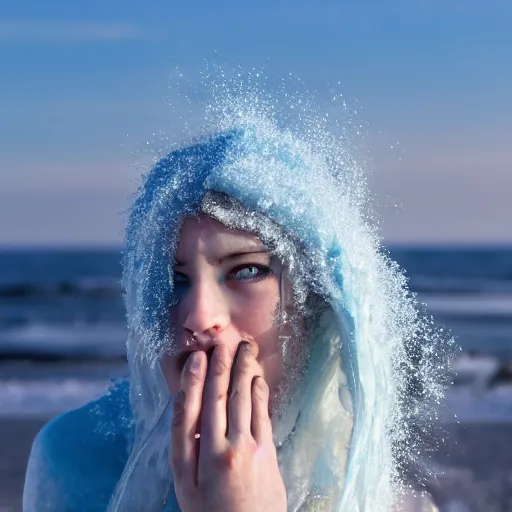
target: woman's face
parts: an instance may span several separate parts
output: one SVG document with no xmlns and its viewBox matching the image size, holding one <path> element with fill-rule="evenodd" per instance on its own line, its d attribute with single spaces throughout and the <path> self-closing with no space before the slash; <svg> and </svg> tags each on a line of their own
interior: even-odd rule
<svg viewBox="0 0 512 512">
<path fill-rule="evenodd" d="M 164 356 L 162 365 L 171 394 L 178 392 L 182 369 L 188 355 L 195 350 L 207 351 L 218 344 L 225 344 L 233 357 L 241 340 L 249 341 L 256 348 L 257 358 L 263 369 L 264 377 L 271 390 L 271 394 L 275 394 L 283 376 L 282 348 L 279 340 L 280 328 L 276 324 L 280 301 L 280 283 L 281 265 L 257 237 L 249 233 L 232 229 L 209 217 L 202 215 L 197 218 L 186 218 L 182 225 L 174 263 L 174 288 L 178 303 L 171 308 L 171 322 L 175 330 L 176 350 L 172 354 Z M 283 281 L 285 292 L 290 293 L 290 283 Z"/>
</svg>

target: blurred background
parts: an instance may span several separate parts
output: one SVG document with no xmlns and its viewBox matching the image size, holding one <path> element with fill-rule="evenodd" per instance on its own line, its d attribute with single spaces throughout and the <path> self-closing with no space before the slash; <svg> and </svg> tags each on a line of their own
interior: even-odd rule
<svg viewBox="0 0 512 512">
<path fill-rule="evenodd" d="M 291 72 L 311 88 L 326 92 L 333 83 L 364 126 L 364 147 L 386 247 L 407 272 L 411 286 L 439 322 L 452 330 L 461 348 L 455 363 L 456 374 L 444 411 L 447 441 L 435 456 L 440 496 L 463 501 L 470 510 L 512 511 L 512 209 L 510 202 L 512 187 L 512 5 L 509 1 L 429 0 L 279 2 L 235 3 L 223 0 L 179 2 L 120 0 L 80 2 L 22 0 L 3 4 L 0 13 L 0 385 L 0 512 L 20 510 L 24 471 L 33 436 L 45 421 L 60 411 L 80 405 L 102 393 L 111 379 L 127 374 L 124 360 L 125 320 L 119 280 L 124 213 L 137 186 L 141 169 L 151 161 L 144 147 L 151 148 L 160 133 L 178 141 L 182 135 L 174 132 L 169 87 L 176 68 L 193 80 L 211 57 L 250 69 L 264 67 L 269 86 Z"/>
</svg>

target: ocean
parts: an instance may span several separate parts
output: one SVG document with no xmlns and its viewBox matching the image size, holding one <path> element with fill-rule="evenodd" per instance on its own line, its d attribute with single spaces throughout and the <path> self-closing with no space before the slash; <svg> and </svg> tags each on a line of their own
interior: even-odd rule
<svg viewBox="0 0 512 512">
<path fill-rule="evenodd" d="M 43 250 L 0 250 L 0 416 L 49 415 L 80 405 L 102 393 L 113 379 L 126 376 L 125 347 L 125 315 L 120 284 L 120 251 L 115 249 L 47 249 Z M 512 421 L 512 248 L 391 248 L 390 254 L 406 271 L 411 289 L 439 323 L 452 331 L 461 349 L 455 363 L 454 383 L 447 400 L 447 418 L 458 418 L 465 421 Z"/>
</svg>

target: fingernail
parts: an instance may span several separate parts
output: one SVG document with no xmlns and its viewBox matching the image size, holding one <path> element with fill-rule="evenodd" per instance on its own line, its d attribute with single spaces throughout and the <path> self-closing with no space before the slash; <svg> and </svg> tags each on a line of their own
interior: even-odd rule
<svg viewBox="0 0 512 512">
<path fill-rule="evenodd" d="M 239 348 L 245 352 L 250 353 L 252 352 L 252 347 L 250 343 L 248 341 L 244 340 L 239 343 Z"/>
<path fill-rule="evenodd" d="M 175 399 L 175 405 L 182 405 L 185 403 L 186 397 L 185 391 L 180 389 L 177 393 Z"/>
</svg>

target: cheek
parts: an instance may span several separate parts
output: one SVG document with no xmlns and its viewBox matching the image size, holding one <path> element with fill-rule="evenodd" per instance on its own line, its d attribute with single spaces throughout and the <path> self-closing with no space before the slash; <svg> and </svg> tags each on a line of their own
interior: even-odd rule
<svg viewBox="0 0 512 512">
<path fill-rule="evenodd" d="M 182 325 L 184 322 L 184 318 L 183 306 L 181 302 L 178 303 L 178 304 L 171 307 L 169 311 L 169 312 L 171 323 L 174 326 Z"/>
<path fill-rule="evenodd" d="M 273 284 L 257 294 L 249 295 L 238 301 L 233 311 L 232 320 L 233 325 L 241 335 L 249 338 L 258 345 L 258 360 L 262 367 L 265 379 L 273 394 L 282 380 L 283 372 L 282 349 L 279 336 L 280 331 L 275 322 L 279 304 L 277 284 Z"/>
<path fill-rule="evenodd" d="M 179 304 L 170 308 L 169 315 L 172 334 L 172 344 L 169 350 L 169 354 L 174 357 L 186 343 L 187 339 L 183 326 L 186 320 L 187 314 L 183 306 L 180 302 Z"/>
<path fill-rule="evenodd" d="M 273 279 L 268 281 L 252 285 L 245 285 L 246 289 L 242 288 L 231 293 L 229 299 L 230 305 L 231 321 L 234 326 L 255 338 L 272 328 L 274 324 L 279 300 L 277 283 Z"/>
</svg>

